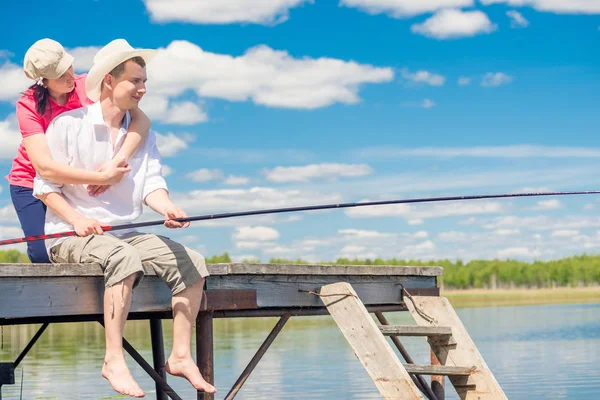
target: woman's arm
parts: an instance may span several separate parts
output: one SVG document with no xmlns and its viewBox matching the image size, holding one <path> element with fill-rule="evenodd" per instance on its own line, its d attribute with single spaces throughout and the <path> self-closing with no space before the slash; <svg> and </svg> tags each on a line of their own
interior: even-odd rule
<svg viewBox="0 0 600 400">
<path fill-rule="evenodd" d="M 135 154 L 147 137 L 151 126 L 151 122 L 144 112 L 138 108 L 130 110 L 131 122 L 124 142 L 119 151 L 115 156 L 112 161 L 115 165 L 119 165 L 124 160 L 126 161 Z"/>
<path fill-rule="evenodd" d="M 130 110 L 131 122 L 124 142 L 119 151 L 111 161 L 100 168 L 99 171 L 104 171 L 113 168 L 123 167 L 127 165 L 127 160 L 135 154 L 147 137 L 151 126 L 151 120 L 138 108 Z M 88 188 L 88 193 L 93 196 L 96 196 L 102 193 L 108 189 L 108 184 L 91 184 Z"/>
<path fill-rule="evenodd" d="M 69 165 L 57 162 L 53 159 L 46 139 L 46 135 L 42 134 L 36 134 L 25 137 L 23 140 L 24 145 L 30 160 L 37 173 L 43 178 L 56 183 L 65 184 L 78 184 L 109 185 L 117 183 L 121 180 L 124 175 L 130 171 L 130 167 L 118 167 L 115 165 L 111 165 L 101 172 L 90 171 L 69 166 Z"/>
</svg>

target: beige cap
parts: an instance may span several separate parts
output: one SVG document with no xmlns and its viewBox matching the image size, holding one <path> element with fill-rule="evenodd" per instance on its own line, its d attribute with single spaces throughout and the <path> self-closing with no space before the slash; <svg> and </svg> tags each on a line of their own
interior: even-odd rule
<svg viewBox="0 0 600 400">
<path fill-rule="evenodd" d="M 101 84 L 106 74 L 110 73 L 116 66 L 129 59 L 136 57 L 142 57 L 147 64 L 157 53 L 157 50 L 147 49 L 135 49 L 124 39 L 115 39 L 98 51 L 93 60 L 94 64 L 90 70 L 86 78 L 86 83 L 85 87 L 88 98 L 95 102 L 100 99 L 101 89 Z"/>
<path fill-rule="evenodd" d="M 24 59 L 24 71 L 27 77 L 37 81 L 42 78 L 51 79 L 56 79 L 62 76 L 72 65 L 74 57 L 65 51 L 61 44 L 51 39 L 46 38 L 38 41 L 31 46 L 26 53 Z"/>
</svg>

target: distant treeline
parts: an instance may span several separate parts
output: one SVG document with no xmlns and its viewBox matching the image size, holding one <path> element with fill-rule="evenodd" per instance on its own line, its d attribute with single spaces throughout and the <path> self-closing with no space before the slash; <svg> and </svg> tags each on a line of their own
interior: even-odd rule
<svg viewBox="0 0 600 400">
<path fill-rule="evenodd" d="M 335 262 L 327 261 L 317 262 L 321 264 L 358 265 L 434 266 L 444 267 L 444 275 L 440 280 L 443 287 L 460 289 L 475 288 L 496 288 L 529 287 L 541 288 L 552 287 L 600 285 L 600 256 L 581 255 L 557 260 L 528 262 L 512 260 L 474 260 L 469 262 L 444 260 L 430 261 L 425 262 L 416 260 L 388 259 L 353 259 L 339 258 Z M 0 254 L 0 263 L 29 263 L 27 255 L 15 250 L 2 250 Z M 206 258 L 208 263 L 228 263 L 232 262 L 228 252 Z M 309 264 L 309 262 L 300 259 L 292 260 L 280 258 L 272 258 L 267 262 L 275 264 Z M 258 259 L 242 261 L 249 263 L 261 263 Z"/>
<path fill-rule="evenodd" d="M 444 260 L 429 261 L 425 262 L 416 260 L 390 259 L 352 259 L 340 258 L 333 262 L 319 262 L 319 264 L 362 265 L 432 266 L 439 266 L 444 268 L 444 275 L 439 282 L 446 288 L 466 289 L 471 288 L 504 288 L 521 287 L 542 288 L 555 287 L 600 285 L 600 256 L 581 255 L 557 260 L 528 262 L 512 260 L 474 260 L 469 262 Z M 277 258 L 271 258 L 268 263 L 281 264 L 308 264 L 308 262 L 300 259 L 292 260 Z M 225 253 L 221 255 L 211 257 L 207 261 L 211 263 L 227 263 L 231 262 L 229 255 Z M 244 262 L 256 263 L 260 260 L 244 260 Z"/>
</svg>

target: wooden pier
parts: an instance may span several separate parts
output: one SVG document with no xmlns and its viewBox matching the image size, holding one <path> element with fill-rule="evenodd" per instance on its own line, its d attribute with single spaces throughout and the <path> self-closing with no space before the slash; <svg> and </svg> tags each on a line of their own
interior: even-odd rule
<svg viewBox="0 0 600 400">
<path fill-rule="evenodd" d="M 207 278 L 203 301 L 196 325 L 197 363 L 206 380 L 214 383 L 213 354 L 213 319 L 237 317 L 280 317 L 278 322 L 230 390 L 225 399 L 233 399 L 291 316 L 331 314 L 374 381 L 383 398 L 443 400 L 443 376 L 447 374 L 462 399 L 501 399 L 505 397 L 449 304 L 439 297 L 437 278 L 444 273 L 441 267 L 248 264 L 214 264 L 207 266 L 211 275 Z M 94 264 L 0 264 L 0 325 L 43 323 L 41 327 L 14 362 L 0 363 L 0 400 L 2 385 L 14 383 L 14 371 L 50 323 L 89 321 L 102 322 L 103 275 L 99 266 Z M 156 396 L 158 400 L 181 399 L 167 383 L 164 367 L 165 360 L 161 320 L 171 318 L 171 291 L 151 270 L 146 270 L 146 275 L 135 291 L 129 318 L 149 320 L 153 354 L 152 366 L 124 339 L 124 348 L 156 382 Z M 415 365 L 397 337 L 397 336 L 427 336 L 432 347 L 432 361 L 439 359 L 442 365 Z M 410 311 L 418 325 L 403 327 L 389 326 L 383 312 Z M 384 336 L 389 336 L 404 359 L 404 363 L 399 361 Z M 212 395 L 198 391 L 197 399 L 212 400 Z M 424 380 L 423 375 L 435 375 L 432 387 Z M 381 325 L 377 325 L 369 314 L 374 312 Z M 373 368 L 378 362 L 382 368 Z M 431 307 L 444 309 L 431 311 Z"/>
</svg>

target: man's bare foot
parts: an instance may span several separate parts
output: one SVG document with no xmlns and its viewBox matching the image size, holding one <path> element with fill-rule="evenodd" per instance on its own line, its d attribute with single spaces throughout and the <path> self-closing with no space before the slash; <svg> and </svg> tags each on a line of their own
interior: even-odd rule
<svg viewBox="0 0 600 400">
<path fill-rule="evenodd" d="M 133 378 L 126 364 L 124 359 L 118 360 L 117 358 L 112 360 L 105 360 L 102 370 L 102 375 L 110 384 L 114 390 L 121 394 L 139 398 L 143 397 L 146 395 Z"/>
<path fill-rule="evenodd" d="M 180 359 L 170 356 L 165 366 L 165 371 L 172 375 L 182 377 L 188 380 L 196 389 L 209 393 L 215 393 L 216 389 L 212 385 L 205 381 L 196 365 L 191 357 Z"/>
</svg>

